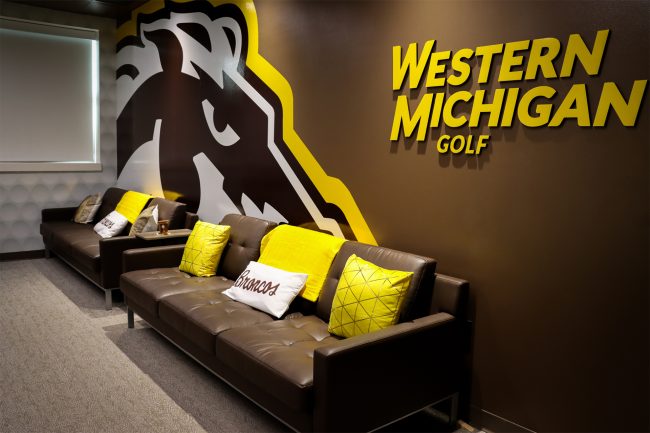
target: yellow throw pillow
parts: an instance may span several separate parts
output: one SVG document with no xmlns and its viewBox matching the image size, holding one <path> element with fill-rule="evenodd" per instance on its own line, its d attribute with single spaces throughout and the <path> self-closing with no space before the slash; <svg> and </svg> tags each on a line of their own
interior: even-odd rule
<svg viewBox="0 0 650 433">
<path fill-rule="evenodd" d="M 116 206 L 115 210 L 127 218 L 128 221 L 132 224 L 134 223 L 151 197 L 150 195 L 134 191 L 127 191 Z"/>
<path fill-rule="evenodd" d="M 384 269 L 353 254 L 348 258 L 337 287 L 333 302 L 328 329 L 330 333 L 344 337 L 350 337 L 375 331 L 396 324 L 402 303 L 413 276 L 413 272 Z"/>
<path fill-rule="evenodd" d="M 217 225 L 202 221 L 198 221 L 195 225 L 191 233 L 185 246 L 179 270 L 201 277 L 208 277 L 216 274 L 216 269 L 223 251 L 229 238 L 230 230 L 230 226 Z"/>
<path fill-rule="evenodd" d="M 305 287 L 299 294 L 304 298 L 314 302 L 318 299 L 330 267 L 335 256 L 338 252 L 345 240 L 331 235 L 290 225 L 280 225 L 267 234 L 261 241 L 261 254 L 258 262 L 290 272 L 309 274 Z"/>
</svg>

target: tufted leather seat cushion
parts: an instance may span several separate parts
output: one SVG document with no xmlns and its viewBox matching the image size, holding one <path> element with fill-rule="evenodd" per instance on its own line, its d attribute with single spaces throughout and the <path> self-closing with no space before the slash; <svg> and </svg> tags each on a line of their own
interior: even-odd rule
<svg viewBox="0 0 650 433">
<path fill-rule="evenodd" d="M 53 242 L 54 236 L 58 231 L 71 225 L 70 221 L 50 221 L 41 223 L 40 230 L 43 236 L 44 242 L 51 243 Z M 83 225 L 79 225 L 80 227 Z"/>
<path fill-rule="evenodd" d="M 327 323 L 315 316 L 303 316 L 293 319 L 276 320 L 252 326 L 233 328 L 218 335 L 216 341 L 216 351 L 225 364 L 246 375 L 250 381 L 263 389 L 273 389 L 275 394 L 285 403 L 297 410 L 312 407 L 313 367 L 313 354 L 316 349 L 332 343 L 338 339 L 330 335 L 327 329 Z"/>
<path fill-rule="evenodd" d="M 101 238 L 93 229 L 93 225 L 72 223 L 68 221 L 56 221 L 43 223 L 41 230 L 48 238 L 51 245 L 61 251 L 65 252 L 65 255 L 73 259 L 76 264 L 96 273 L 100 271 L 101 265 L 100 261 L 99 242 Z"/>
<path fill-rule="evenodd" d="M 72 257 L 76 262 L 85 266 L 92 270 L 94 272 L 99 273 L 101 269 L 101 259 L 100 254 L 99 239 L 94 239 L 94 236 L 89 235 L 70 240 L 71 247 L 67 251 L 68 255 Z M 92 235 L 96 235 L 94 231 Z"/>
<path fill-rule="evenodd" d="M 183 293 L 193 292 L 199 290 L 223 290 L 231 286 L 251 260 L 256 260 L 259 256 L 260 241 L 265 234 L 277 224 L 272 222 L 248 216 L 232 214 L 225 216 L 220 224 L 231 226 L 229 242 L 222 255 L 216 277 L 195 277 L 179 271 L 178 267 L 141 270 L 133 271 L 122 274 L 120 285 L 121 289 L 132 304 L 136 304 L 154 317 L 158 317 L 160 300 L 168 296 Z"/>
<path fill-rule="evenodd" d="M 53 221 L 51 222 L 42 223 L 41 230 L 46 238 L 58 246 L 69 246 L 71 239 L 77 239 L 88 237 L 92 237 L 98 240 L 100 237 L 94 231 L 92 225 L 88 224 L 71 223 L 70 221 Z"/>
<path fill-rule="evenodd" d="M 136 303 L 154 317 L 158 317 L 158 304 L 161 299 L 175 294 L 206 290 L 224 290 L 234 283 L 224 277 L 195 277 L 180 271 L 177 267 L 172 268 L 161 268 L 132 271 L 122 274 L 120 287 L 126 297 Z"/>
<path fill-rule="evenodd" d="M 215 354 L 215 341 L 216 335 L 234 327 L 248 326 L 271 321 L 272 317 L 267 314 L 252 308 L 242 303 L 237 302 L 222 294 L 223 289 L 217 290 L 203 290 L 167 296 L 160 300 L 158 313 L 161 320 L 174 328 L 208 353 Z"/>
</svg>

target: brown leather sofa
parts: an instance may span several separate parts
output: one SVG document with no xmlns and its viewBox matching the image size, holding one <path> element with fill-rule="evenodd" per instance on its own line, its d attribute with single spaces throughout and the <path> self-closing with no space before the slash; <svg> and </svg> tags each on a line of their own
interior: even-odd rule
<svg viewBox="0 0 650 433">
<path fill-rule="evenodd" d="M 366 431 L 373 430 L 447 399 L 451 401 L 450 421 L 455 422 L 461 371 L 461 324 L 468 288 L 466 281 L 435 274 L 436 260 L 395 250 L 349 241 L 345 242 L 334 260 L 321 295 L 316 304 L 297 298 L 281 321 L 227 297 L 221 292 L 231 286 L 250 260 L 258 259 L 260 239 L 275 225 L 267 221 L 236 215 L 227 215 L 221 223 L 231 226 L 231 236 L 215 277 L 203 278 L 190 276 L 177 269 L 184 249 L 180 245 L 126 251 L 120 285 L 128 308 L 129 327 L 134 327 L 134 312 L 164 336 L 208 369 L 290 427 L 298 431 Z M 329 315 L 338 280 L 348 257 L 353 253 L 382 267 L 412 271 L 414 275 L 398 324 L 369 334 L 343 339 L 328 333 Z"/>
<path fill-rule="evenodd" d="M 40 228 L 47 258 L 52 252 L 105 292 L 106 309 L 112 309 L 112 292 L 119 287 L 119 276 L 122 270 L 122 252 L 128 249 L 170 244 L 184 243 L 187 238 L 162 238 L 148 241 L 132 236 L 128 236 L 131 227 L 130 223 L 118 236 L 102 239 L 93 229 L 95 224 L 115 209 L 126 190 L 112 186 L 104 193 L 101 205 L 91 224 L 79 224 L 72 221 L 77 207 L 52 208 L 42 209 L 42 221 Z M 158 204 L 159 219 L 169 219 L 170 229 L 190 228 L 196 219 L 196 215 L 187 213 L 185 204 L 160 198 L 152 198 L 146 206 Z"/>
</svg>

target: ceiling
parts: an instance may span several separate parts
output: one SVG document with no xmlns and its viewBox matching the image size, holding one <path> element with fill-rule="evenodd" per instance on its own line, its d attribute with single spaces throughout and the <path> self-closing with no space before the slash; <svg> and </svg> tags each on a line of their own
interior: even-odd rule
<svg viewBox="0 0 650 433">
<path fill-rule="evenodd" d="M 119 20 L 129 17 L 130 11 L 145 3 L 148 0 L 7 0 L 12 2 L 17 3 L 63 11 L 111 18 Z"/>
</svg>

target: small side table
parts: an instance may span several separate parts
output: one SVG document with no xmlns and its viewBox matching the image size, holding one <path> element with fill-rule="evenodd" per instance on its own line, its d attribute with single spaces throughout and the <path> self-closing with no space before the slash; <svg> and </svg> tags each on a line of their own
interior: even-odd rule
<svg viewBox="0 0 650 433">
<path fill-rule="evenodd" d="M 176 229 L 172 230 L 169 230 L 167 234 L 161 234 L 156 231 L 136 233 L 136 237 L 147 241 L 154 240 L 169 239 L 173 238 L 188 237 L 191 233 L 192 230 L 188 229 Z"/>
</svg>

